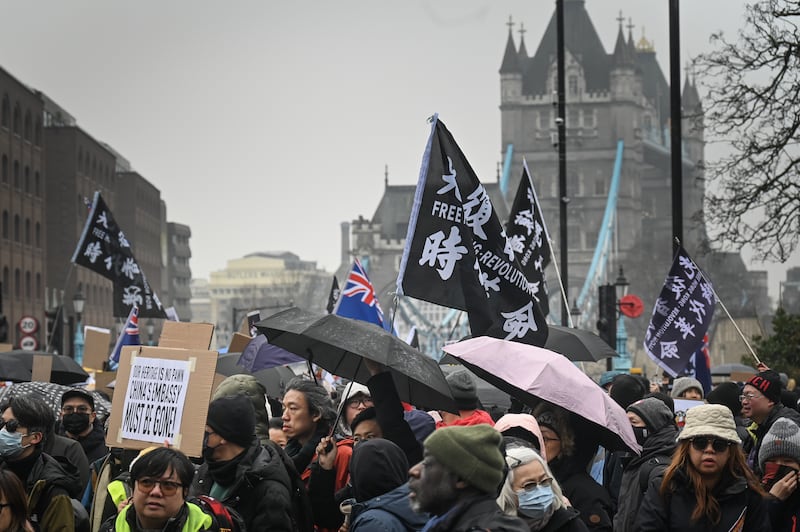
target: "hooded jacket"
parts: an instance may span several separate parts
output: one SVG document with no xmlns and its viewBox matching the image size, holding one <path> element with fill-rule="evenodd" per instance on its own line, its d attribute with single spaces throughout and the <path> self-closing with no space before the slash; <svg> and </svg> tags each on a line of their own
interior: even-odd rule
<svg viewBox="0 0 800 532">
<path fill-rule="evenodd" d="M 672 488 L 665 497 L 661 497 L 660 490 L 663 477 L 659 476 L 652 480 L 638 512 L 635 527 L 636 532 L 665 532 L 669 531 L 682 532 L 728 532 L 734 530 L 740 530 L 750 532 L 771 532 L 766 501 L 759 494 L 751 489 L 744 478 L 735 478 L 725 475 L 714 489 L 713 494 L 719 503 L 721 514 L 720 520 L 715 526 L 705 518 L 692 522 L 691 515 L 695 508 L 697 499 L 690 481 L 684 469 L 679 469 L 673 477 Z"/>
<path fill-rule="evenodd" d="M 460 502 L 442 516 L 432 518 L 436 522 L 430 527 L 429 532 L 464 532 L 476 530 L 489 530 L 493 532 L 530 532 L 529 528 L 521 518 L 508 515 L 503 513 L 491 495 L 480 495 Z"/>
<path fill-rule="evenodd" d="M 70 495 L 75 498 L 79 498 L 90 479 L 90 465 L 81 444 L 77 441 L 65 436 L 57 435 L 54 431 L 48 434 L 42 448 L 43 452 L 59 461 L 62 466 L 66 465 L 65 462 L 75 468 L 79 477 L 79 481 L 74 485 L 70 487 Z M 65 468 L 71 474 L 70 468 Z"/>
<path fill-rule="evenodd" d="M 222 501 L 226 505 L 234 509 L 242 516 L 248 530 L 292 531 L 290 480 L 287 472 L 277 451 L 270 446 L 261 446 L 255 438 L 245 452 L 236 467 L 235 480 Z M 214 483 L 207 462 L 198 469 L 189 495 L 209 494 Z"/>
<path fill-rule="evenodd" d="M 635 532 L 634 525 L 641 501 L 651 480 L 663 476 L 663 472 L 669 464 L 668 458 L 673 454 L 676 446 L 677 428 L 671 423 L 664 426 L 646 438 L 644 442 L 641 455 L 633 457 L 624 469 L 618 500 L 619 505 L 613 521 L 614 532 Z M 643 480 L 641 476 L 644 468 L 649 468 L 648 478 Z"/>
<path fill-rule="evenodd" d="M 28 474 L 25 489 L 28 494 L 28 511 L 31 522 L 36 524 L 40 530 L 59 532 L 73 532 L 75 528 L 75 516 L 70 494 L 79 479 L 76 471 L 67 472 L 56 459 L 44 453 L 36 451 L 38 453 Z"/>
<path fill-rule="evenodd" d="M 227 377 L 217 388 L 212 399 L 212 401 L 221 397 L 237 395 L 244 395 L 251 399 L 255 413 L 255 433 L 262 445 L 269 441 L 269 417 L 266 404 L 268 391 L 253 375 L 245 374 L 239 374 Z M 277 394 L 277 390 L 271 391 Z"/>
<path fill-rule="evenodd" d="M 422 530 L 429 518 L 428 514 L 415 512 L 411 507 L 409 496 L 410 490 L 406 483 L 393 490 L 363 502 L 353 505 L 351 513 L 350 532 L 404 532 Z"/>
</svg>

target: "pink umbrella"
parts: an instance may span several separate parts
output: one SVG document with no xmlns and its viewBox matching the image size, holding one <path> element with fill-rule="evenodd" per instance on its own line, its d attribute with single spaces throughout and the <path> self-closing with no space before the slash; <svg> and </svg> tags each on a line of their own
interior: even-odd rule
<svg viewBox="0 0 800 532">
<path fill-rule="evenodd" d="M 638 453 L 641 448 L 637 443 L 630 423 L 624 410 L 593 381 L 564 356 L 535 346 L 488 337 L 478 337 L 445 346 L 444 351 L 460 359 L 470 370 L 483 379 L 524 402 L 530 403 L 538 398 L 559 406 L 594 424 L 597 428 L 598 442 L 608 449 L 615 450 L 630 449 Z"/>
</svg>

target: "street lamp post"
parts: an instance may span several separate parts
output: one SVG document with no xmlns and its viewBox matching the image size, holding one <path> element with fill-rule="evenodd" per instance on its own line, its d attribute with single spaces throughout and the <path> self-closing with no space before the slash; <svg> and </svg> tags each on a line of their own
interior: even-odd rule
<svg viewBox="0 0 800 532">
<path fill-rule="evenodd" d="M 148 346 L 152 346 L 154 345 L 153 340 L 155 325 L 152 319 L 153 318 L 149 318 L 146 324 L 146 329 L 148 336 Z"/>
<path fill-rule="evenodd" d="M 74 337 L 74 360 L 80 365 L 82 365 L 83 359 L 84 339 L 82 327 L 82 315 L 85 303 L 85 298 L 82 293 L 80 283 L 73 298 L 73 306 L 76 316 L 76 325 Z"/>
<path fill-rule="evenodd" d="M 632 366 L 630 355 L 627 351 L 627 334 L 625 326 L 625 315 L 619 311 L 617 321 L 616 348 L 618 355 L 613 362 L 613 369 L 622 371 L 629 372 Z M 617 308 L 621 310 L 621 299 L 628 294 L 629 283 L 624 274 L 622 266 L 619 269 L 619 274 L 615 282 L 615 291 L 617 298 Z"/>
</svg>

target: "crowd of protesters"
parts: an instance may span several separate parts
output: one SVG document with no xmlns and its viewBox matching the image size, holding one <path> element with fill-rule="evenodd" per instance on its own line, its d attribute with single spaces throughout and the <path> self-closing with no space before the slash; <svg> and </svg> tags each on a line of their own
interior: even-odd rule
<svg viewBox="0 0 800 532">
<path fill-rule="evenodd" d="M 168 445 L 136 451 L 107 448 L 103 420 L 97 418 L 94 395 L 76 387 L 63 393 L 59 416 L 36 394 L 11 396 L 0 407 L 0 531 L 289 531 L 563 531 L 799 531 L 800 412 L 790 382 L 765 367 L 745 383 L 724 382 L 706 394 L 698 380 L 680 377 L 668 386 L 652 384 L 634 375 L 604 375 L 599 383 L 626 413 L 641 451 L 606 451 L 599 446 L 595 427 L 573 413 L 547 402 L 524 406 L 512 401 L 512 412 L 490 414 L 480 402 L 474 377 L 464 369 L 446 376 L 458 412 L 426 411 L 401 402 L 390 372 L 369 361 L 370 380 L 334 389 L 299 376 L 286 384 L 284 390 L 268 391 L 251 375 L 231 376 L 217 388 L 207 411 L 202 456 L 191 459 Z M 677 401 L 694 401 L 696 405 L 676 413 Z"/>
</svg>

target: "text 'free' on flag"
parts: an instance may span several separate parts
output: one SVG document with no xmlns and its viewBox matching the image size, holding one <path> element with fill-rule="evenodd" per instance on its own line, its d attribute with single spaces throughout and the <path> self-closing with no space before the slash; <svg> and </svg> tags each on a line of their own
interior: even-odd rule
<svg viewBox="0 0 800 532">
<path fill-rule="evenodd" d="M 651 319 L 645 334 L 644 347 L 650 358 L 673 377 L 680 375 L 690 362 L 691 358 L 702 345 L 704 336 L 707 332 L 713 317 L 716 299 L 711 283 L 684 249 L 680 247 L 674 259 L 663 287 L 655 304 Z"/>
<path fill-rule="evenodd" d="M 514 251 L 497 216 L 487 192 L 445 125 L 434 115 L 413 204 L 405 246 L 397 282 L 398 293 L 444 306 L 467 311 L 473 336 L 484 335 L 543 346 L 547 337 L 547 327 L 544 316 L 536 303 L 527 279 L 520 268 Z"/>
<path fill-rule="evenodd" d="M 127 317 L 133 307 L 138 307 L 140 317 L 166 318 L 165 310 L 135 258 L 130 243 L 101 196 L 98 190 L 95 195 L 80 239 L 71 260 L 76 264 L 91 270 L 112 281 L 114 286 L 114 295 L 113 316 L 118 317 Z"/>
<path fill-rule="evenodd" d="M 551 260 L 551 251 L 548 233 L 526 161 L 523 159 L 523 171 L 517 193 L 513 203 L 506 226 L 506 233 L 520 267 L 529 283 L 533 295 L 545 316 L 549 314 L 549 302 L 544 270 Z"/>
</svg>

